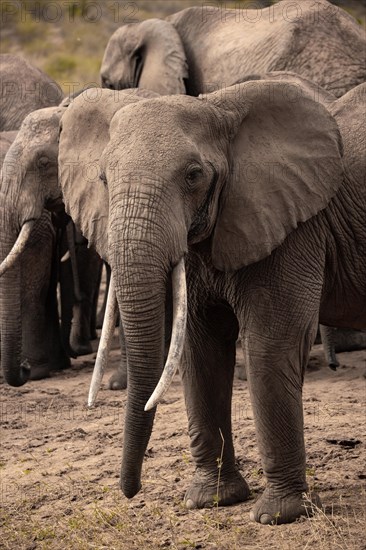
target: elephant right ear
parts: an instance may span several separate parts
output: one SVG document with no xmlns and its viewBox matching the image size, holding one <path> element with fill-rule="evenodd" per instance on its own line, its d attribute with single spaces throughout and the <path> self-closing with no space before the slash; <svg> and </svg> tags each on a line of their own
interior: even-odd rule
<svg viewBox="0 0 366 550">
<path fill-rule="evenodd" d="M 108 191 L 100 165 L 102 154 L 109 141 L 109 129 L 110 123 L 115 113 L 126 105 L 140 100 L 158 96 L 154 92 L 138 89 L 119 91 L 97 88 L 87 89 L 74 99 L 65 111 L 60 124 L 59 159 L 59 176 L 66 210 L 83 234 L 104 260 L 108 261 L 108 218 L 109 202 Z"/>
</svg>

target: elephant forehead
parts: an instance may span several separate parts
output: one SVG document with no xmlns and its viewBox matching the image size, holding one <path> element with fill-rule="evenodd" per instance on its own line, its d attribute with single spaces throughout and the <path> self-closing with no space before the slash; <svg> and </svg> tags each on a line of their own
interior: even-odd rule
<svg viewBox="0 0 366 550">
<path fill-rule="evenodd" d="M 64 111 L 65 110 L 59 107 L 49 107 L 51 108 L 40 109 L 29 114 L 24 120 L 20 129 L 19 135 L 25 136 L 28 135 L 32 138 L 32 142 L 42 140 L 53 139 L 58 136 L 59 126 L 59 121 Z"/>
<path fill-rule="evenodd" d="M 144 100 L 127 106 L 116 113 L 111 124 L 111 135 L 118 134 L 122 140 L 135 139 L 136 143 L 141 141 L 154 143 L 167 146 L 172 143 L 182 143 L 197 139 L 207 131 L 207 123 L 212 123 L 208 107 L 198 99 L 186 96 L 166 96 L 162 98 Z"/>
</svg>

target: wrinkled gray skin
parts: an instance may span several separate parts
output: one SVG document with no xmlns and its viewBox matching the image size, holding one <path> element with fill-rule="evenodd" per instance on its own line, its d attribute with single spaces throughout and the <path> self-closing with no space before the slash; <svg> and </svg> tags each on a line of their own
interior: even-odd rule
<svg viewBox="0 0 366 550">
<path fill-rule="evenodd" d="M 55 256 L 55 248 L 56 236 L 50 213 L 43 211 L 33 230 L 27 246 L 18 264 L 13 267 L 0 278 L 0 306 L 1 364 L 5 379 L 9 383 L 17 385 L 19 379 L 13 375 L 13 365 L 27 362 L 31 367 L 33 379 L 43 378 L 53 369 L 59 369 L 69 366 L 69 361 L 61 345 L 56 297 L 57 271 L 57 260 Z M 10 217 L 9 195 L 14 196 L 7 191 L 13 190 L 16 183 L 14 179 L 6 184 L 1 175 L 0 184 L 1 208 L 1 253 L 14 243 L 15 237 L 12 231 L 14 220 Z M 17 132 L 2 132 L 0 142 L 0 158 L 2 166 L 11 143 L 16 140 Z M 5 164 L 4 173 L 10 170 L 10 166 Z"/>
<path fill-rule="evenodd" d="M 53 363 L 52 368 L 60 368 L 67 366 L 69 362 L 61 345 L 59 335 L 56 296 L 57 269 L 55 263 L 55 232 L 48 213 L 41 212 L 27 248 L 20 263 L 5 274 L 0 280 L 0 305 L 1 317 L 0 324 L 2 365 L 5 379 L 12 385 L 20 385 L 29 377 L 28 368 L 19 368 L 19 363 L 23 363 L 26 358 L 33 366 L 33 378 L 43 377 L 50 367 L 50 355 L 52 351 Z M 57 105 L 63 96 L 61 90 L 55 81 L 20 57 L 8 54 L 0 55 L 0 78 L 1 82 L 0 105 L 0 130 L 18 130 L 26 116 L 31 112 L 42 107 Z M 24 218 L 13 217 L 13 200 L 16 196 L 19 181 L 14 174 L 14 164 L 9 163 L 3 167 L 7 174 L 5 183 L 1 178 L 0 191 L 2 197 L 0 209 L 0 260 L 5 258 L 15 241 L 22 224 L 28 219 L 25 206 Z M 35 266 L 35 270 L 29 271 L 30 264 Z M 32 329 L 36 324 L 37 330 Z"/>
<path fill-rule="evenodd" d="M 230 10 L 206 5 L 188 8 L 162 20 L 154 19 L 124 25 L 115 31 L 107 44 L 101 68 L 102 87 L 123 89 L 137 86 L 155 91 L 163 95 L 187 93 L 194 96 L 231 85 L 251 75 L 276 70 L 285 70 L 295 72 L 312 80 L 339 97 L 366 79 L 364 56 L 366 41 L 362 27 L 344 11 L 324 0 L 317 1 L 307 0 L 297 3 L 290 0 L 285 0 L 263 10 L 251 9 Z"/>
<path fill-rule="evenodd" d="M 61 323 L 63 342 L 71 357 L 76 357 L 92 353 L 91 340 L 97 338 L 94 319 L 95 299 L 98 294 L 102 261 L 94 249 L 88 247 L 87 240 L 83 238 L 79 231 L 74 227 L 75 252 L 77 265 L 77 273 L 81 295 L 79 300 L 75 294 L 74 283 L 74 276 L 70 259 L 60 264 L 61 310 Z M 64 234 L 62 252 L 66 251 L 69 245 Z"/>
<path fill-rule="evenodd" d="M 59 122 L 69 102 L 65 101 L 63 106 L 41 109 L 28 116 L 17 135 L 13 148 L 5 159 L 5 168 L 1 185 L 17 190 L 13 200 L 14 204 L 32 204 L 33 208 L 31 216 L 37 219 L 40 215 L 49 219 L 49 214 L 44 214 L 43 206 L 58 212 L 58 217 L 64 217 L 64 208 L 58 181 L 58 144 Z M 81 297 L 81 301 L 77 300 L 74 291 L 74 282 L 70 259 L 58 265 L 60 288 L 62 345 L 64 349 L 70 357 L 78 357 L 92 352 L 91 344 L 93 320 L 96 299 L 98 294 L 102 261 L 99 255 L 93 248 L 88 248 L 86 239 L 75 229 L 75 248 Z M 38 349 L 34 350 L 30 344 L 25 351 L 27 357 L 32 353 L 31 358 L 42 352 L 43 359 L 42 366 L 31 360 L 31 377 L 38 379 L 48 375 L 50 370 L 70 365 L 67 357 L 64 362 L 57 360 L 57 347 L 54 342 L 46 354 L 44 348 L 46 343 L 44 323 L 31 323 L 31 319 L 38 319 L 42 316 L 34 317 L 31 312 L 34 308 L 30 308 L 29 322 L 25 317 L 24 308 L 22 304 L 22 323 L 30 322 L 28 332 L 37 335 Z M 49 275 L 51 260 L 46 254 L 40 259 L 27 251 L 28 264 L 22 260 L 21 269 L 26 269 L 28 285 L 35 297 L 42 292 Z M 123 347 L 120 364 L 111 377 L 109 384 L 110 389 L 123 389 L 127 387 L 126 356 Z M 57 251 L 57 260 L 68 250 L 63 221 L 60 240 L 61 250 Z M 12 281 L 11 270 L 9 276 L 0 281 L 0 287 L 5 297 L 10 294 L 9 286 Z M 9 238 L 9 242 L 14 242 L 15 235 L 9 235 L 9 224 L 2 228 L 1 234 Z M 2 346 L 7 347 L 10 338 L 15 337 L 14 329 L 9 328 Z M 17 218 L 24 213 L 14 209 L 7 212 L 9 219 Z M 4 326 L 8 324 L 9 314 L 2 308 L 0 318 Z M 20 302 L 25 302 L 23 286 L 20 291 Z M 43 301 L 38 298 L 39 308 L 44 307 Z M 35 281 L 30 282 L 30 273 L 34 275 Z M 55 229 L 49 227 L 55 240 Z M 36 162 L 42 157 L 42 165 Z M 47 165 L 47 174 L 42 172 Z M 4 370 L 8 368 L 4 359 Z M 4 132 L 4 140 L 8 133 Z M 11 136 L 15 139 L 16 132 Z"/>
<path fill-rule="evenodd" d="M 323 344 L 325 363 L 333 370 L 337 370 L 339 363 L 336 353 L 360 350 L 366 348 L 366 331 L 346 329 L 340 329 L 323 325 L 320 325 L 318 334 L 315 341 L 315 344 Z M 237 369 L 237 377 L 242 380 L 247 380 L 247 375 L 245 365 L 240 365 Z"/>
<path fill-rule="evenodd" d="M 59 171 L 66 209 L 88 239 L 111 266 L 115 279 L 116 293 L 126 340 L 129 388 L 124 434 L 121 488 L 128 498 L 140 491 L 142 462 L 151 432 L 155 411 L 144 412 L 144 407 L 159 378 L 163 365 L 164 301 L 172 267 L 185 256 L 188 291 L 188 321 L 185 352 L 181 373 L 184 385 L 195 474 L 184 500 L 189 508 L 213 505 L 217 488 L 217 460 L 224 444 L 218 502 L 224 506 L 249 498 L 249 487 L 236 468 L 231 429 L 231 402 L 236 340 L 239 335 L 244 353 L 261 460 L 268 487 L 254 505 L 250 518 L 261 523 L 287 523 L 304 514 L 303 492 L 307 490 L 303 428 L 302 395 L 303 376 L 319 321 L 327 325 L 365 329 L 366 314 L 365 139 L 362 98 L 366 86 L 361 86 L 324 108 L 296 84 L 283 81 L 251 81 L 201 98 L 178 96 L 144 100 L 127 92 L 95 91 L 94 102 L 79 95 L 63 118 L 60 138 Z M 93 180 L 85 178 L 85 163 L 94 162 L 101 168 Z M 68 166 L 78 159 L 76 172 L 71 173 Z M 317 494 L 311 497 L 319 505 Z"/>
<path fill-rule="evenodd" d="M 23 58 L 9 54 L 0 54 L 0 79 L 1 83 L 0 104 L 0 131 L 10 131 L 19 129 L 26 115 L 35 110 L 46 107 L 58 105 L 62 99 L 63 95 L 61 90 L 57 83 L 37 68 L 33 66 Z"/>
<path fill-rule="evenodd" d="M 23 220 L 25 207 L 33 210 L 27 214 L 27 218 L 47 220 L 44 235 L 36 250 L 34 246 L 27 249 L 19 267 L 15 267 L 0 279 L 0 299 L 9 300 L 15 270 L 20 268 L 20 278 L 25 272 L 24 282 L 34 297 L 34 303 L 26 308 L 22 304 L 26 301 L 24 283 L 19 290 L 17 298 L 12 297 L 10 303 L 6 301 L 1 309 L 0 322 L 7 335 L 2 340 L 2 364 L 5 371 L 14 373 L 19 367 L 18 363 L 7 361 L 8 353 L 4 350 L 18 347 L 19 332 L 8 322 L 12 311 L 17 311 L 19 299 L 21 306 L 21 325 L 25 326 L 30 340 L 29 345 L 22 345 L 23 353 L 29 360 L 32 378 L 43 378 L 52 370 L 70 365 L 65 353 L 59 358 L 60 343 L 53 341 L 49 347 L 45 326 L 44 299 L 38 296 L 44 296 L 50 274 L 52 254 L 57 255 L 54 259 L 54 292 L 56 298 L 57 271 L 60 282 L 62 348 L 71 358 L 91 353 L 91 328 L 94 302 L 99 286 L 99 277 L 102 261 L 95 250 L 87 247 L 87 242 L 76 229 L 75 234 L 75 248 L 81 297 L 81 302 L 76 299 L 70 259 L 60 264 L 59 260 L 67 250 L 64 221 L 61 222 L 57 241 L 62 248 L 57 251 L 55 230 L 50 221 L 50 215 L 43 210 L 45 206 L 56 213 L 58 219 L 65 217 L 60 188 L 58 184 L 58 149 L 59 121 L 69 103 L 65 101 L 65 106 L 50 107 L 32 112 L 24 121 L 14 141 L 11 151 L 5 158 L 0 189 L 12 189 L 12 198 L 8 197 L 6 219 L 12 222 L 2 225 L 1 235 L 12 245 L 18 233 L 10 230 L 15 220 Z M 112 376 L 110 387 L 114 389 L 126 388 L 126 359 L 124 354 L 119 368 Z M 43 243 L 47 238 L 47 230 L 51 235 L 52 246 Z M 14 379 L 15 374 L 9 374 L 10 380 Z M 56 313 L 56 325 L 58 331 L 58 317 Z M 43 361 L 36 360 L 39 354 Z M 40 238 L 37 232 L 35 239 Z"/>
</svg>

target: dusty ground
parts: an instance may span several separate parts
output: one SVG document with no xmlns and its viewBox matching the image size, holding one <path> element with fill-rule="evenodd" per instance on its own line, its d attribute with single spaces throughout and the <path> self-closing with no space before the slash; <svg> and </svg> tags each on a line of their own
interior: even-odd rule
<svg viewBox="0 0 366 550">
<path fill-rule="evenodd" d="M 30 383 L 19 389 L 1 385 L 1 527 L 0 548 L 24 550 L 43 549 L 132 549 L 187 548 L 228 550 L 237 549 L 365 549 L 365 383 L 366 351 L 339 354 L 341 368 L 335 373 L 324 366 L 320 346 L 313 350 L 304 391 L 308 475 L 310 486 L 319 488 L 326 511 L 292 525 L 272 527 L 250 523 L 248 515 L 253 501 L 224 509 L 188 511 L 182 506 L 182 498 L 193 472 L 193 464 L 190 456 L 186 417 L 180 381 L 176 378 L 164 403 L 159 406 L 153 433 L 144 463 L 142 492 L 130 501 L 123 497 L 118 486 L 126 392 L 112 392 L 106 389 L 107 375 L 95 409 L 87 410 L 85 406 L 94 356 L 76 360 L 72 368 L 49 379 Z M 233 425 L 238 462 L 252 489 L 254 499 L 264 486 L 255 439 L 247 382 L 235 379 L 233 404 Z M 114 351 L 111 372 L 119 352 Z"/>
</svg>

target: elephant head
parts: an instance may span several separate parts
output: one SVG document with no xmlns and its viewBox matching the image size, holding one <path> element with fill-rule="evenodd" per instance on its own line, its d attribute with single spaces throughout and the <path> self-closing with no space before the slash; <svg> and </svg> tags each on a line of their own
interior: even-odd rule
<svg viewBox="0 0 366 550">
<path fill-rule="evenodd" d="M 93 105 L 79 97 L 63 117 L 60 141 L 60 175 L 67 210 L 112 267 L 117 299 L 126 339 L 129 390 L 126 417 L 121 482 L 122 491 L 130 498 L 142 487 L 140 479 L 143 458 L 152 428 L 155 404 L 162 395 L 156 395 L 145 411 L 144 407 L 159 378 L 163 365 L 164 306 L 167 285 L 172 274 L 191 249 L 206 251 L 207 260 L 216 270 L 234 271 L 267 257 L 298 225 L 324 209 L 342 182 L 342 167 L 338 127 L 328 111 L 304 92 L 294 100 L 294 84 L 278 81 L 255 81 L 242 84 L 199 98 L 174 96 L 132 101 L 113 115 L 106 91 Z M 84 178 L 81 188 L 72 185 L 73 177 Z M 85 178 L 89 164 L 95 164 L 92 178 Z M 72 174 L 69 167 L 76 164 L 77 172 Z"/>
<path fill-rule="evenodd" d="M 119 89 L 139 87 L 153 90 L 161 95 L 176 94 L 186 94 L 184 80 L 188 78 L 188 72 L 184 49 L 179 35 L 171 23 L 157 19 L 150 19 L 139 23 L 126 24 L 115 31 L 108 43 L 103 59 L 101 69 L 101 78 L 103 87 L 115 89 Z"/>
<path fill-rule="evenodd" d="M 120 89 L 135 86 L 148 88 L 164 95 L 185 93 L 195 96 L 206 91 L 213 91 L 232 84 L 258 72 L 265 73 L 275 70 L 293 71 L 319 84 L 339 97 L 365 80 L 366 76 L 364 59 L 365 35 L 360 25 L 341 9 L 332 7 L 327 0 L 318 0 L 316 18 L 312 2 L 302 2 L 301 8 L 289 0 L 282 0 L 269 7 L 259 10 L 242 8 L 230 9 L 206 5 L 189 7 L 169 16 L 165 20 L 153 19 L 124 25 L 115 31 L 107 44 L 101 68 L 102 87 Z M 333 22 L 329 26 L 329 16 Z"/>
</svg>

